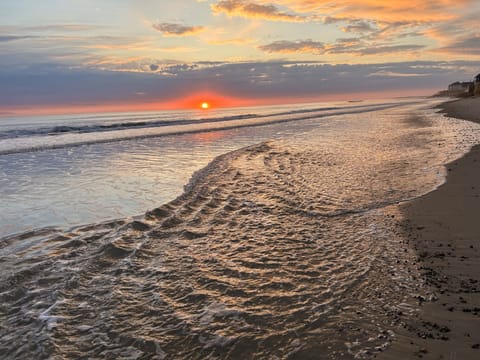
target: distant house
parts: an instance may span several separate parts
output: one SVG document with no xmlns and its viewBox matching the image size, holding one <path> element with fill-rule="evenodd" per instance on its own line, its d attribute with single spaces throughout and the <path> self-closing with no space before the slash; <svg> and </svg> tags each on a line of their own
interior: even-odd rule
<svg viewBox="0 0 480 360">
<path fill-rule="evenodd" d="M 474 84 L 473 82 L 458 82 L 458 81 L 453 83 L 448 86 L 448 90 L 449 92 L 462 93 L 469 93 L 473 92 Z"/>
<path fill-rule="evenodd" d="M 480 73 L 474 77 L 473 81 L 467 82 L 463 82 L 457 81 L 448 85 L 448 89 L 438 92 L 435 96 L 459 97 L 480 96 Z"/>
</svg>

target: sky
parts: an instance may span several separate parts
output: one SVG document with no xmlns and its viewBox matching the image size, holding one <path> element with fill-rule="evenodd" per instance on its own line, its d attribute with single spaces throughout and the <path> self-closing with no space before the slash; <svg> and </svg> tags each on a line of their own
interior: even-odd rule
<svg viewBox="0 0 480 360">
<path fill-rule="evenodd" d="M 215 106 L 231 106 L 396 96 L 427 95 L 444 88 L 452 81 L 469 81 L 480 72 L 480 0 L 279 0 L 42 0 L 0 0 L 0 115 L 27 112 L 60 112 L 192 108 L 204 101 L 209 101 Z"/>
</svg>

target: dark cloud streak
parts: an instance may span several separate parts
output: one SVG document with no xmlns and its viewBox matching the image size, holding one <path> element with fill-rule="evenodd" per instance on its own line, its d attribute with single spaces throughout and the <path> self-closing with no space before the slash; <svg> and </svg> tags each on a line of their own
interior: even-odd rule
<svg viewBox="0 0 480 360">
<path fill-rule="evenodd" d="M 33 69 L 4 72 L 0 72 L 0 106 L 9 107 L 16 106 L 75 105 L 111 103 L 133 103 L 138 96 L 134 94 L 142 93 L 141 101 L 159 102 L 180 98 L 202 90 L 208 90 L 235 97 L 255 99 L 288 98 L 320 98 L 325 95 L 407 90 L 417 88 L 441 88 L 456 80 L 468 80 L 480 65 L 480 62 L 414 62 L 354 65 L 332 65 L 308 62 L 275 61 L 277 62 L 158 64 L 159 72 L 141 73 L 119 72 L 92 70 L 75 70 L 44 64 L 41 69 Z"/>
<path fill-rule="evenodd" d="M 355 22 L 348 24 L 341 29 L 345 32 L 352 32 L 357 33 L 372 32 L 377 31 L 376 27 L 370 23 L 369 23 L 365 21 L 355 21 Z"/>
<path fill-rule="evenodd" d="M 325 44 L 321 42 L 310 40 L 284 41 L 276 41 L 272 43 L 259 46 L 258 48 L 263 51 L 271 53 L 295 53 L 332 54 L 349 53 L 359 55 L 370 55 L 390 53 L 407 52 L 422 50 L 426 46 L 415 44 L 389 45 L 382 45 L 364 42 L 361 38 L 351 38 L 349 39 L 340 39 L 336 42 L 332 44 Z"/>
<path fill-rule="evenodd" d="M 160 23 L 158 24 L 153 24 L 152 27 L 156 30 L 162 33 L 166 36 L 187 36 L 196 34 L 204 30 L 204 27 L 200 26 L 190 26 L 174 23 Z"/>
<path fill-rule="evenodd" d="M 3 42 L 9 42 L 21 40 L 30 39 L 34 38 L 34 36 L 28 35 L 0 35 L 0 43 Z"/>
<path fill-rule="evenodd" d="M 264 45 L 259 46 L 259 49 L 266 52 L 275 53 L 294 53 L 298 52 L 309 53 L 320 53 L 324 51 L 324 43 L 310 40 L 300 40 L 298 41 L 276 41 L 272 43 Z"/>
<path fill-rule="evenodd" d="M 424 48 L 424 45 L 410 44 L 404 45 L 381 46 L 375 46 L 364 48 L 359 50 L 358 53 L 362 55 L 369 55 L 391 53 L 405 52 L 418 51 Z"/>
<path fill-rule="evenodd" d="M 436 52 L 456 54 L 469 55 L 475 54 L 476 55 L 480 55 L 480 36 L 474 36 L 468 37 L 455 40 L 448 45 L 443 47 L 441 47 L 435 50 Z"/>
</svg>

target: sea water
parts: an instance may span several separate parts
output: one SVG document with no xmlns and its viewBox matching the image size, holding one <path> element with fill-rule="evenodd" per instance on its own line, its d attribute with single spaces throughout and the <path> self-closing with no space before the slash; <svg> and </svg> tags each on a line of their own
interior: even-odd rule
<svg viewBox="0 0 480 360">
<path fill-rule="evenodd" d="M 417 313 L 419 300 L 432 296 L 422 277 L 416 255 L 398 227 L 402 215 L 397 205 L 433 190 L 445 180 L 444 165 L 462 155 L 479 140 L 479 125 L 445 117 L 430 108 L 440 100 L 411 99 L 369 103 L 345 103 L 275 108 L 259 108 L 198 116 L 155 114 L 117 114 L 56 120 L 61 128 L 52 127 L 51 119 L 23 119 L 14 137 L 10 119 L 1 157 L 3 233 L 21 232 L 0 240 L 0 358 L 47 358 L 264 359 L 370 359 L 387 348 L 394 339 L 396 330 Z"/>
<path fill-rule="evenodd" d="M 180 195 L 193 172 L 207 165 L 215 156 L 269 139 L 286 137 L 307 132 L 313 127 L 326 128 L 325 141 L 329 141 L 328 136 L 335 137 L 337 122 L 329 120 L 337 114 L 359 113 L 397 106 L 413 100 L 390 100 L 355 103 L 342 102 L 226 109 L 203 111 L 176 111 L 45 116 L 35 117 L 0 118 L 0 237 L 48 226 L 67 228 L 71 226 L 141 214 L 151 208 L 171 200 Z"/>
</svg>

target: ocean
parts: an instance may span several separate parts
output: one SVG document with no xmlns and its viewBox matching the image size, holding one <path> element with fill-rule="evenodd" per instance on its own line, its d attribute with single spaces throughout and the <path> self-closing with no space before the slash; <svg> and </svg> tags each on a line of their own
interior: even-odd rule
<svg viewBox="0 0 480 360">
<path fill-rule="evenodd" d="M 394 330 L 418 311 L 418 299 L 432 295 L 417 266 L 415 251 L 406 242 L 397 226 L 402 217 L 397 204 L 424 195 L 445 181 L 445 164 L 461 156 L 479 141 L 479 125 L 445 117 L 431 109 L 440 99 L 411 98 L 376 101 L 344 102 L 176 112 L 122 113 L 0 119 L 0 307 L 0 358 L 64 358 L 257 359 L 368 359 L 387 348 L 396 335 Z"/>
<path fill-rule="evenodd" d="M 215 156 L 269 139 L 287 137 L 305 132 L 317 124 L 319 119 L 336 114 L 356 113 L 396 106 L 398 101 L 370 101 L 360 103 L 338 102 L 302 105 L 290 105 L 208 110 L 147 112 L 0 118 L 0 233 L 0 237 L 48 226 L 65 228 L 88 223 L 143 214 L 146 210 L 172 200 L 183 192 L 183 187 L 195 171 L 207 165 Z M 333 122 L 325 121 L 321 126 L 332 126 Z"/>
</svg>

